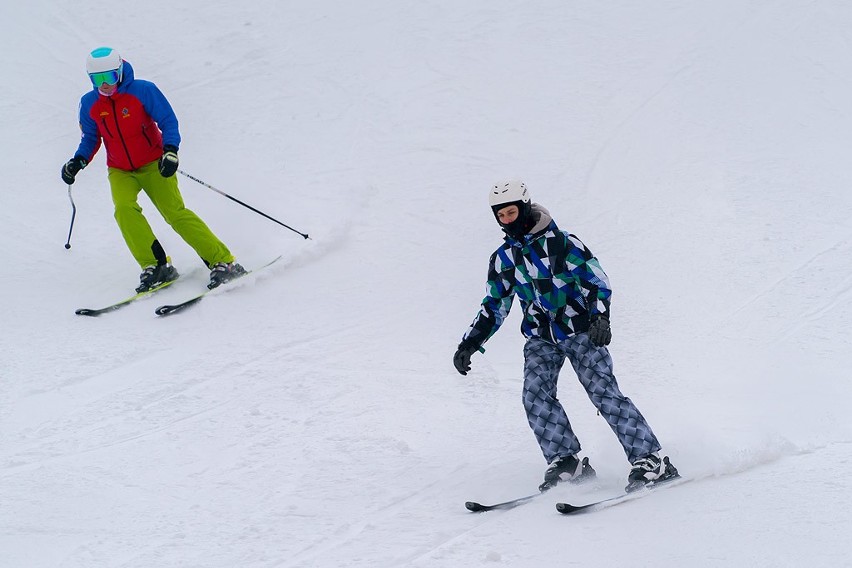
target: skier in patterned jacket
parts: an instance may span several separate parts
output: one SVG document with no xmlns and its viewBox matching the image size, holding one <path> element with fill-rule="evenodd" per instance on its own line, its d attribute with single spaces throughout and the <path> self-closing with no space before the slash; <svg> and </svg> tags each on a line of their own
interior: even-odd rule
<svg viewBox="0 0 852 568">
<path fill-rule="evenodd" d="M 178 148 L 180 141 L 177 118 L 165 96 L 152 82 L 135 79 L 133 69 L 113 48 L 103 47 L 90 52 L 86 68 L 94 88 L 81 97 L 79 116 L 82 138 L 74 157 L 64 164 L 61 170 L 62 180 L 69 185 L 73 184 L 76 176 L 93 158 L 103 141 L 107 154 L 108 177 L 115 209 L 115 218 L 125 242 L 142 269 L 137 292 L 143 292 L 178 278 L 178 274 L 143 214 L 137 199 L 143 189 L 165 220 L 196 252 L 211 271 L 208 287 L 212 288 L 245 273 L 230 251 L 195 213 L 185 207 L 174 175 L 178 168 Z"/>
<path fill-rule="evenodd" d="M 677 474 L 668 457 L 660 458 L 661 446 L 645 419 L 630 399 L 621 393 L 613 373 L 613 363 L 607 348 L 611 338 L 609 318 L 611 290 L 608 278 L 591 251 L 575 236 L 559 229 L 546 209 L 532 202 L 526 186 L 516 179 L 494 184 L 488 196 L 492 210 L 505 235 L 505 242 L 490 258 L 486 296 L 477 315 L 463 337 L 454 356 L 454 367 L 464 376 L 470 369 L 471 357 L 501 326 L 517 295 L 523 312 L 522 332 L 525 337 L 523 401 L 529 423 L 548 465 L 540 490 L 545 491 L 561 481 L 579 481 L 596 475 L 587 458 L 579 459 L 580 444 L 557 397 L 557 380 L 565 358 L 569 360 L 592 402 L 614 431 L 632 466 L 628 476 L 628 491 L 635 490 L 651 480 L 659 480 Z"/>
</svg>

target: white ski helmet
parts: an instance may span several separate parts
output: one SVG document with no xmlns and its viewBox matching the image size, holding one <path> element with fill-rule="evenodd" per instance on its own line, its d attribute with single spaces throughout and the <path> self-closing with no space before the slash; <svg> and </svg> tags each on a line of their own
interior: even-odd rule
<svg viewBox="0 0 852 568">
<path fill-rule="evenodd" d="M 502 181 L 494 184 L 489 193 L 489 203 L 492 209 L 498 206 L 510 204 L 518 202 L 522 204 L 530 204 L 530 197 L 528 189 L 522 181 L 514 179 Z"/>
<path fill-rule="evenodd" d="M 99 47 L 91 52 L 87 57 L 86 68 L 88 74 L 100 73 L 110 71 L 118 71 L 120 80 L 123 67 L 123 61 L 118 53 L 115 49 L 108 47 Z"/>
</svg>

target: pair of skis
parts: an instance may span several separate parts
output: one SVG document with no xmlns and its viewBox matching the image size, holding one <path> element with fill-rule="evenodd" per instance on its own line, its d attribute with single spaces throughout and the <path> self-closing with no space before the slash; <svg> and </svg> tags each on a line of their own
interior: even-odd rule
<svg viewBox="0 0 852 568">
<path fill-rule="evenodd" d="M 158 285 L 146 291 L 137 293 L 125 299 L 102 308 L 80 308 L 76 310 L 74 314 L 94 317 L 123 308 L 138 300 L 148 297 L 163 289 L 168 287 L 178 280 L 173 280 Z"/>
<path fill-rule="evenodd" d="M 139 300 L 149 297 L 175 283 L 178 280 L 174 280 L 159 285 L 144 292 L 137 293 L 130 297 L 105 307 L 96 309 L 90 308 L 81 308 L 76 310 L 74 314 L 94 317 L 123 308 Z M 155 309 L 155 313 L 160 316 L 165 316 L 177 313 L 200 302 L 210 293 L 220 289 L 221 286 L 211 289 L 207 289 L 184 301 L 177 304 L 165 305 L 160 306 Z M 251 270 L 247 270 L 240 278 L 267 268 L 283 257 L 279 256 L 274 259 L 259 267 Z M 227 287 L 227 283 L 222 285 Z"/>
<path fill-rule="evenodd" d="M 638 489 L 615 496 L 581 505 L 577 505 L 561 502 L 556 503 L 556 510 L 565 515 L 569 515 L 584 512 L 589 512 L 609 507 L 645 496 L 662 487 L 672 486 L 688 481 L 675 472 L 675 475 L 656 481 L 651 481 Z M 465 502 L 465 507 L 471 512 L 482 512 L 503 509 L 510 509 L 529 502 L 543 495 L 546 492 L 541 492 L 499 503 L 487 505 L 471 501 Z"/>
</svg>

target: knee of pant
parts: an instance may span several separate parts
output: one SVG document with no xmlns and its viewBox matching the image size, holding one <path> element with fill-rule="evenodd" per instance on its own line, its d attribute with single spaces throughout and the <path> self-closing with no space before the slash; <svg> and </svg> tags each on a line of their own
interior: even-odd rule
<svg viewBox="0 0 852 568">
<path fill-rule="evenodd" d="M 555 382 L 539 375 L 529 375 L 525 378 L 523 390 L 523 396 L 525 405 L 530 401 L 549 398 L 555 398 Z"/>
<path fill-rule="evenodd" d="M 124 216 L 130 214 L 136 214 L 141 212 L 141 207 L 135 202 L 123 202 L 119 203 L 115 203 L 114 217 L 118 220 Z"/>
<path fill-rule="evenodd" d="M 191 216 L 191 213 L 185 207 L 181 207 L 181 208 L 173 210 L 162 210 L 160 211 L 163 218 L 170 226 L 174 225 L 175 223 L 179 223 L 183 220 Z"/>
</svg>

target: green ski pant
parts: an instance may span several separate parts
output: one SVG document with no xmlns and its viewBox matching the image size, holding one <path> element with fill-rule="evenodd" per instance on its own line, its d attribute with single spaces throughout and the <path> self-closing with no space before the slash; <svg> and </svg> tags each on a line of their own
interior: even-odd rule
<svg viewBox="0 0 852 568">
<path fill-rule="evenodd" d="M 157 240 L 137 201 L 140 190 L 144 190 L 164 219 L 186 243 L 190 245 L 208 266 L 221 262 L 230 263 L 235 257 L 195 213 L 185 207 L 175 175 L 166 179 L 160 175 L 156 160 L 136 170 L 128 171 L 108 167 L 108 174 L 115 211 L 114 215 L 122 235 L 133 256 L 142 268 L 159 264 L 154 250 Z"/>
</svg>

